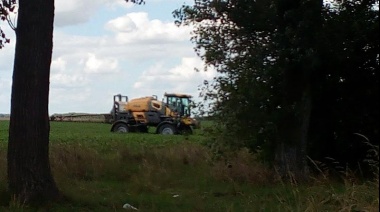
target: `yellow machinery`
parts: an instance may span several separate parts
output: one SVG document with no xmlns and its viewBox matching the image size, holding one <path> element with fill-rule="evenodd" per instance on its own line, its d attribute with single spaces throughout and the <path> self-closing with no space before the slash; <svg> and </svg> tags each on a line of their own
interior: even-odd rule
<svg viewBox="0 0 380 212">
<path fill-rule="evenodd" d="M 161 101 L 157 100 L 157 96 L 152 96 L 139 98 L 128 100 L 128 97 L 120 94 L 114 96 L 114 105 L 111 114 L 113 118 L 111 132 L 148 132 L 148 127 L 151 126 L 156 127 L 156 133 L 161 134 L 192 134 L 192 128 L 198 127 L 198 122 L 194 119 L 190 117 L 190 110 L 191 96 L 184 94 L 176 94 L 172 93 L 170 94 L 164 93 L 165 100 Z"/>
</svg>

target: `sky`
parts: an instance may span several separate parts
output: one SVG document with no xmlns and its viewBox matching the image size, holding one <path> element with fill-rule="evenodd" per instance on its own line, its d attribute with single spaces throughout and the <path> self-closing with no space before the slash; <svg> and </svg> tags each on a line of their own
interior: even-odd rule
<svg viewBox="0 0 380 212">
<path fill-rule="evenodd" d="M 193 50 L 194 45 L 190 40 L 192 28 L 175 26 L 172 11 L 184 4 L 192 4 L 194 0 L 146 0 L 146 5 L 134 5 L 123 0 L 55 0 L 55 16 L 52 60 L 50 78 L 49 114 L 77 112 L 90 113 L 109 113 L 112 107 L 113 95 L 118 94 L 127 95 L 130 99 L 139 97 L 157 95 L 160 100 L 164 93 L 184 93 L 193 95 L 197 101 L 198 93 L 198 87 L 206 80 L 212 79 L 215 74 L 212 70 L 205 72 L 196 72 L 195 68 L 202 69 L 203 63 Z M 14 33 L 4 22 L 0 22 L 0 26 L 12 42 L 0 50 L 0 113 L 10 113 L 11 86 L 15 40 Z"/>
</svg>

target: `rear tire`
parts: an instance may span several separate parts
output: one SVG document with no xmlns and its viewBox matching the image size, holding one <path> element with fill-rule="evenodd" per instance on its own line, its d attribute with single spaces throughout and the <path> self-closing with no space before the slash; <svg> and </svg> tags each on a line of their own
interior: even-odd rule
<svg viewBox="0 0 380 212">
<path fill-rule="evenodd" d="M 166 124 L 162 125 L 159 129 L 159 133 L 165 135 L 172 135 L 176 134 L 176 130 L 174 126 L 170 124 Z"/>
<path fill-rule="evenodd" d="M 118 125 L 117 123 L 113 129 L 113 132 L 124 133 L 128 133 L 129 131 L 129 126 L 128 128 L 127 124 L 123 123 L 118 123 Z"/>
</svg>

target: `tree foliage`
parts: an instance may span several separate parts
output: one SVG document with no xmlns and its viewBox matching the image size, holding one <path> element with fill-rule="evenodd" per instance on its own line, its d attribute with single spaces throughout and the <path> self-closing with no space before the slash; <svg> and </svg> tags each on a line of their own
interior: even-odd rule
<svg viewBox="0 0 380 212">
<path fill-rule="evenodd" d="M 16 4 L 16 0 L 1 0 L 0 3 L 0 20 L 3 21 L 7 21 L 10 25 L 13 29 L 14 28 L 13 24 L 10 19 L 9 17 L 10 13 L 14 12 L 15 10 Z M 6 36 L 0 26 L 0 49 L 4 47 L 4 43 L 9 43 L 10 41 Z"/>
<path fill-rule="evenodd" d="M 367 155 L 365 150 L 369 147 L 364 144 L 364 139 L 353 133 L 358 133 L 366 136 L 371 143 L 379 144 L 379 100 L 379 17 L 378 10 L 374 5 L 378 5 L 378 1 L 338 1 L 341 3 L 334 7 L 326 8 L 324 36 L 321 42 L 323 69 L 313 77 L 313 92 L 316 99 L 312 117 L 311 128 L 310 155 L 316 158 L 333 157 L 338 160 L 355 164 Z"/>
<path fill-rule="evenodd" d="M 212 110 L 223 128 L 223 138 L 234 147 L 246 146 L 255 151 L 264 149 L 266 160 L 276 161 L 276 157 L 289 157 L 279 152 L 284 150 L 295 155 L 295 160 L 304 160 L 306 155 L 301 152 L 307 150 L 310 156 L 319 159 L 329 156 L 347 161 L 349 149 L 354 150 L 359 142 L 357 137 L 352 133 L 360 133 L 369 137 L 371 141 L 378 142 L 378 106 L 379 28 L 378 11 L 374 5 L 379 1 L 335 1 L 335 5 L 331 6 L 322 1 L 300 0 L 279 1 L 275 0 L 195 0 L 192 6 L 184 5 L 174 12 L 178 25 L 194 25 L 194 33 L 193 40 L 197 54 L 206 62 L 206 70 L 210 67 L 216 68 L 218 74 L 212 82 L 206 82 L 201 94 L 204 98 L 213 100 L 215 104 Z M 302 168 L 302 163 L 295 166 Z"/>
</svg>

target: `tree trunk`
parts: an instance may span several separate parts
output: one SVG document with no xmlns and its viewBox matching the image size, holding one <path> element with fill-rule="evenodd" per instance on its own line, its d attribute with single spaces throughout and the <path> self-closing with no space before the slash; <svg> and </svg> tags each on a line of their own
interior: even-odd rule
<svg viewBox="0 0 380 212">
<path fill-rule="evenodd" d="M 284 113 L 279 122 L 278 129 L 279 131 L 278 144 L 275 154 L 275 162 L 279 171 L 281 176 L 291 176 L 298 180 L 302 180 L 307 179 L 308 173 L 307 160 L 307 148 L 312 104 L 311 81 L 311 77 L 314 72 L 318 71 L 319 66 L 318 39 L 318 34 L 321 28 L 321 12 L 323 0 L 287 0 L 278 2 L 278 20 L 281 46 L 283 47 L 279 60 L 284 72 L 283 90 L 284 94 L 282 105 L 284 109 Z"/>
<path fill-rule="evenodd" d="M 52 176 L 49 161 L 49 134 L 50 128 L 48 114 L 49 81 L 53 42 L 54 0 L 19 0 L 19 7 L 16 34 L 16 44 L 11 101 L 11 112 L 9 133 L 8 156 L 8 180 L 9 190 L 12 196 L 22 204 L 32 204 L 46 201 L 53 200 L 59 197 L 59 192 Z"/>
<path fill-rule="evenodd" d="M 305 89 L 302 96 L 302 100 L 299 101 L 300 106 L 296 107 L 294 111 L 290 110 L 286 111 L 279 125 L 279 135 L 278 139 L 279 144 L 276 149 L 275 156 L 276 168 L 280 175 L 295 181 L 306 181 L 309 173 L 306 158 L 307 160 L 307 153 L 308 135 L 311 111 L 312 106 L 311 101 L 311 94 L 309 89 Z"/>
</svg>

